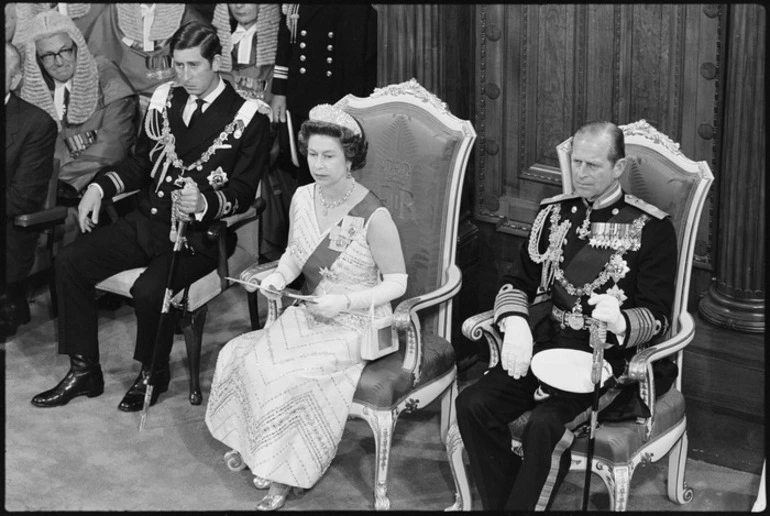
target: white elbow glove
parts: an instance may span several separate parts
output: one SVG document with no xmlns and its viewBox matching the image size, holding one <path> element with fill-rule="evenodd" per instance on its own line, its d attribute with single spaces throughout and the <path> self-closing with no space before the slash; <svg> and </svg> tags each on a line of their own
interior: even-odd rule
<svg viewBox="0 0 770 516">
<path fill-rule="evenodd" d="M 529 368 L 533 352 L 533 339 L 529 325 L 525 318 L 518 316 L 509 316 L 501 321 L 501 328 L 504 332 L 503 344 L 500 359 L 502 367 L 515 379 L 526 376 Z"/>
<path fill-rule="evenodd" d="M 395 273 L 391 274 L 384 274 L 382 282 L 374 287 L 360 291 L 351 293 L 346 296 L 350 299 L 350 309 L 362 309 L 369 308 L 372 304 L 376 306 L 400 297 L 406 292 L 407 279 L 408 275 L 404 273 Z"/>
</svg>

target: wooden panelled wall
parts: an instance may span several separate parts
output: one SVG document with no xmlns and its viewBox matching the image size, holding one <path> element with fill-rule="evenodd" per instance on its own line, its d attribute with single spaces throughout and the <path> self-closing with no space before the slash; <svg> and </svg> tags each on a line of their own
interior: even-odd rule
<svg viewBox="0 0 770 516">
<path fill-rule="evenodd" d="M 571 135 L 578 126 L 591 119 L 607 119 L 623 124 L 643 118 L 677 142 L 686 156 L 709 163 L 716 178 L 699 227 L 689 306 L 691 313 L 701 313 L 713 324 L 764 333 L 765 256 L 764 195 L 766 129 L 764 104 L 765 12 L 759 5 L 625 3 L 614 4 L 384 4 L 379 6 L 379 85 L 414 79 L 444 100 L 455 115 L 472 120 L 479 136 L 468 169 L 464 206 L 468 215 L 459 236 L 458 261 L 464 275 L 463 293 L 455 302 L 457 319 L 491 307 L 498 275 L 511 262 L 534 217 L 540 199 L 561 192 L 555 146 Z M 685 356 L 688 400 L 750 422 L 764 421 L 764 353 L 760 339 L 744 339 L 738 332 L 722 344 L 696 338 Z M 733 390 L 722 389 L 723 372 L 729 372 Z M 750 315 L 737 323 L 741 313 Z"/>
<path fill-rule="evenodd" d="M 562 192 L 556 146 L 588 120 L 610 120 L 622 124 L 644 119 L 680 144 L 684 154 L 693 159 L 707 161 L 714 170 L 718 164 L 715 134 L 718 126 L 718 89 L 721 54 L 718 41 L 722 30 L 719 6 L 687 5 L 653 5 L 641 4 L 556 5 L 487 5 L 478 7 L 480 31 L 476 66 L 480 88 L 477 117 L 481 143 L 477 154 L 475 215 L 481 220 L 495 223 L 499 231 L 525 236 L 542 198 Z M 695 261 L 710 269 L 712 236 L 710 220 L 713 206 L 709 200 L 699 230 Z"/>
</svg>

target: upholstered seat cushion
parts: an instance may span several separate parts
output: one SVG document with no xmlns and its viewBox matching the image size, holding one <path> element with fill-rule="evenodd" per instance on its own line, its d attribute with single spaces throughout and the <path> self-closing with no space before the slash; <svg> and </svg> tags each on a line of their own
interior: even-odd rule
<svg viewBox="0 0 770 516">
<path fill-rule="evenodd" d="M 377 410 L 388 410 L 394 408 L 416 389 L 435 381 L 453 371 L 455 363 L 454 350 L 448 341 L 435 335 L 423 334 L 422 338 L 423 352 L 421 372 L 419 381 L 414 384 L 411 372 L 402 368 L 404 343 L 399 351 L 368 363 L 365 367 L 354 395 L 354 402 L 365 405 Z"/>
<path fill-rule="evenodd" d="M 685 415 L 685 403 L 683 395 L 673 386 L 667 393 L 657 399 L 655 405 L 655 415 L 651 437 L 646 443 L 644 439 L 645 426 L 633 420 L 620 422 L 609 422 L 601 423 L 596 433 L 594 457 L 615 464 L 622 464 L 630 462 L 634 453 L 644 445 L 652 442 L 683 419 Z M 523 429 L 527 419 L 527 413 L 508 425 L 513 437 L 520 441 Z M 585 454 L 587 451 L 588 437 L 582 434 L 574 443 L 572 448 L 573 452 Z"/>
<path fill-rule="evenodd" d="M 259 235 L 255 224 L 244 224 L 238 227 L 236 231 L 238 238 L 234 252 L 228 259 L 228 276 L 237 278 L 246 267 L 256 261 Z M 222 292 L 219 274 L 216 269 L 192 283 L 188 295 L 188 302 L 187 309 L 193 311 L 207 303 Z M 97 289 L 109 292 L 126 297 L 131 298 L 130 290 L 137 278 L 141 275 L 145 268 L 140 267 L 123 271 L 109 277 L 96 285 Z M 245 212 L 225 219 L 229 227 L 246 220 L 248 222 L 256 216 L 256 209 L 252 207 Z M 183 291 L 175 294 L 174 302 L 180 302 Z"/>
</svg>

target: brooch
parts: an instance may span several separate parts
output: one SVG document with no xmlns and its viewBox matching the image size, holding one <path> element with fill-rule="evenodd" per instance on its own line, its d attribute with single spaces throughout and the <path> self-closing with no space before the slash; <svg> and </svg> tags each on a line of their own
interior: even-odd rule
<svg viewBox="0 0 770 516">
<path fill-rule="evenodd" d="M 211 172 L 207 178 L 210 185 L 216 190 L 220 189 L 228 180 L 227 174 L 223 171 L 221 166 L 215 170 Z"/>
</svg>

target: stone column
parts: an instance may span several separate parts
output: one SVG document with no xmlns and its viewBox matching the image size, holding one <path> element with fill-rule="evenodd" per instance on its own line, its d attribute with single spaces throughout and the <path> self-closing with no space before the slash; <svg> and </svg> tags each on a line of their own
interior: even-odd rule
<svg viewBox="0 0 770 516">
<path fill-rule="evenodd" d="M 765 123 L 765 11 L 760 5 L 738 4 L 729 6 L 728 52 L 725 91 L 723 141 L 718 182 L 718 231 L 716 237 L 717 254 L 714 280 L 699 305 L 699 311 L 704 319 L 715 325 L 743 332 L 763 333 L 765 325 L 765 247 L 766 243 L 765 220 L 766 132 Z"/>
</svg>

